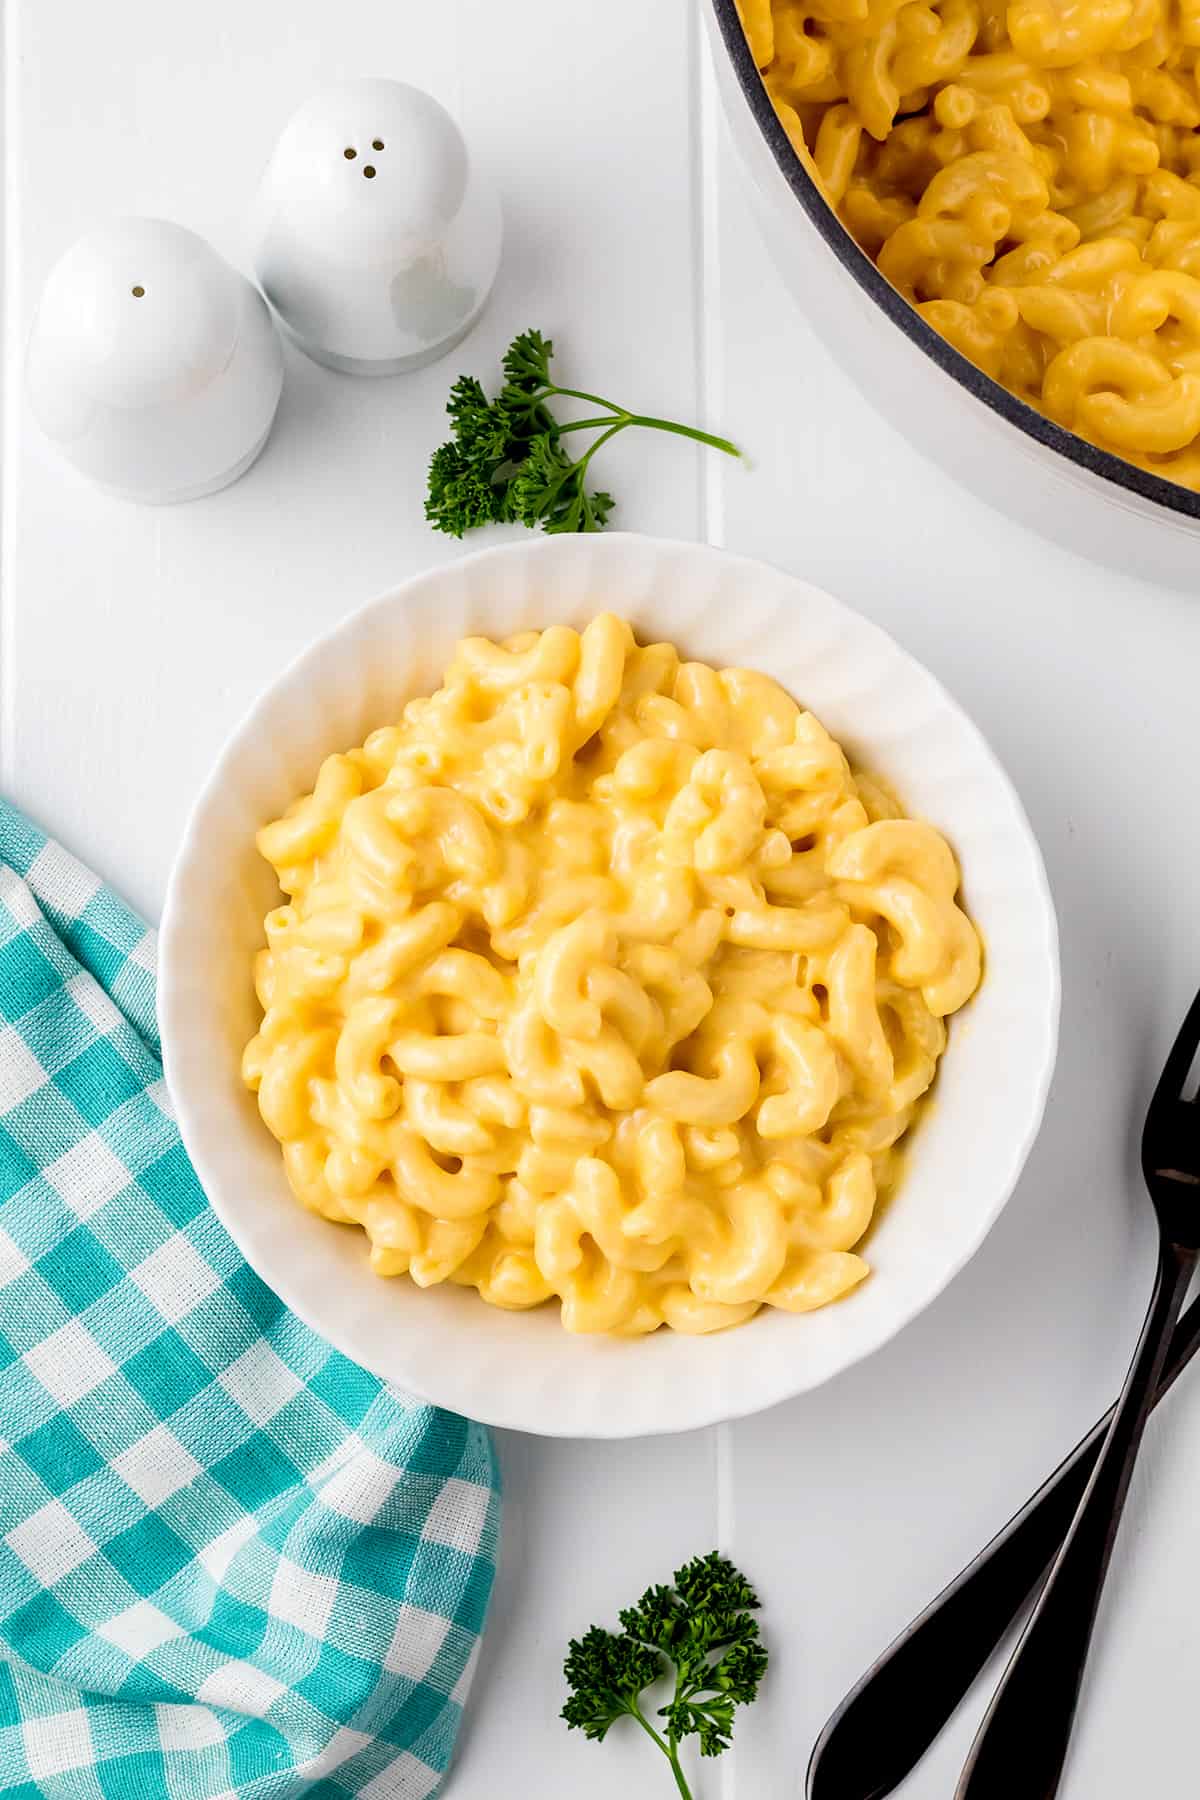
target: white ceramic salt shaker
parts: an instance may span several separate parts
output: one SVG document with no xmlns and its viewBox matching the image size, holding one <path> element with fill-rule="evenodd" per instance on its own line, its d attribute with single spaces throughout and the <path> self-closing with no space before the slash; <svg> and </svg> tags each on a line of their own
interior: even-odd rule
<svg viewBox="0 0 1200 1800">
<path fill-rule="evenodd" d="M 498 268 L 502 233 L 499 201 L 450 114 L 426 92 L 394 80 L 364 79 L 334 86 L 314 96 L 293 116 L 278 142 L 259 189 L 255 223 L 257 275 L 281 321 L 302 350 L 321 363 L 351 374 L 393 374 L 436 360 L 462 339 L 484 307 Z"/>
<path fill-rule="evenodd" d="M 230 484 L 254 462 L 269 436 L 282 386 L 282 353 L 277 331 L 259 292 L 197 235 L 175 223 L 153 218 L 122 218 L 88 234 L 65 253 L 47 278 L 33 327 L 26 368 L 32 408 L 47 436 L 75 467 L 110 492 L 132 500 L 157 503 L 194 499 Z"/>
</svg>

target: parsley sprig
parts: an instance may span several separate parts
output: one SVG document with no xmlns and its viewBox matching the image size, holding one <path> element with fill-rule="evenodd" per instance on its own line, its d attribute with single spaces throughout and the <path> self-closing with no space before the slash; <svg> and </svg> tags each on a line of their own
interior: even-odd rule
<svg viewBox="0 0 1200 1800">
<path fill-rule="evenodd" d="M 610 492 L 588 486 L 590 461 L 603 446 L 628 427 L 643 427 L 682 436 L 737 457 L 741 453 L 727 440 L 674 421 L 633 412 L 593 393 L 556 384 L 550 373 L 553 344 L 534 329 L 515 337 L 503 359 L 504 384 L 491 401 L 476 377 L 461 376 L 452 387 L 446 409 L 452 421 L 452 438 L 435 451 L 429 469 L 426 517 L 435 528 L 457 537 L 489 522 L 517 522 L 549 532 L 583 532 L 603 529 L 615 503 Z M 602 409 L 596 416 L 561 422 L 547 404 L 555 397 L 571 398 Z M 563 440 L 581 431 L 595 434 L 578 457 Z"/>
<path fill-rule="evenodd" d="M 746 1578 L 716 1551 L 692 1560 L 675 1573 L 672 1586 L 652 1585 L 635 1605 L 620 1612 L 620 1634 L 593 1625 L 581 1639 L 571 1641 L 563 1672 L 572 1691 L 561 1713 L 569 1727 L 581 1729 L 588 1738 L 602 1741 L 612 1724 L 623 1715 L 634 1719 L 667 1757 L 682 1800 L 692 1800 L 680 1760 L 679 1744 L 687 1736 L 697 1736 L 702 1757 L 715 1757 L 729 1747 L 736 1706 L 754 1701 L 769 1660 L 753 1615 L 760 1603 Z M 655 1728 L 641 1706 L 642 1693 L 665 1674 L 669 1663 L 675 1670 L 674 1693 L 657 1715 L 666 1721 L 663 1732 Z"/>
</svg>

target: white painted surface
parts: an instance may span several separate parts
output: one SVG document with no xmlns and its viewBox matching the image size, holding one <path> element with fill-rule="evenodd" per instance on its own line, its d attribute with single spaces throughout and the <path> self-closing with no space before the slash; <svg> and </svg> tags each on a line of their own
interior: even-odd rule
<svg viewBox="0 0 1200 1800">
<path fill-rule="evenodd" d="M 982 726 L 1015 778 L 1041 838 L 1063 922 L 1065 995 L 1060 1068 L 1045 1129 L 1020 1190 L 982 1254 L 940 1303 L 882 1355 L 815 1395 L 745 1424 L 691 1437 L 610 1447 L 507 1439 L 508 1536 L 493 1620 L 451 1796 L 663 1794 L 666 1777 L 640 1742 L 591 1746 L 556 1722 L 565 1638 L 718 1540 L 761 1585 L 775 1664 L 764 1701 L 740 1723 L 736 1750 L 697 1782 L 703 1800 L 794 1795 L 824 1715 L 873 1654 L 1016 1506 L 1111 1395 L 1135 1334 L 1151 1263 L 1150 1211 L 1136 1181 L 1136 1137 L 1145 1096 L 1200 972 L 1196 598 L 1104 573 L 1011 525 L 929 470 L 841 378 L 805 328 L 746 221 L 705 79 L 692 0 L 522 1 L 519 10 L 487 0 L 366 0 L 358 7 L 212 0 L 200 11 L 137 0 L 6 0 L 6 325 L 0 775 L 2 788 L 154 915 L 186 807 L 217 746 L 257 688 L 316 632 L 400 576 L 457 551 L 421 521 L 422 474 L 448 382 L 460 367 L 487 374 L 511 332 L 534 322 L 555 335 L 575 377 L 651 410 L 706 416 L 752 450 L 751 472 L 661 441 L 622 445 L 611 467 L 623 526 L 721 541 L 803 573 L 877 619 L 941 676 Z M 337 77 L 380 73 L 424 83 L 452 108 L 489 161 L 507 207 L 506 261 L 486 319 L 448 363 L 393 381 L 358 382 L 290 356 L 277 433 L 253 472 L 227 493 L 171 511 L 137 511 L 90 491 L 53 460 L 28 422 L 19 365 L 32 299 L 55 256 L 89 224 L 113 211 L 160 212 L 194 228 L 244 267 L 249 197 L 277 129 L 306 93 Z M 1188 1792 L 1200 1621 L 1191 1599 L 1200 1585 L 1200 1398 L 1187 1382 L 1150 1438 L 1110 1582 L 1064 1794 L 1070 1800 Z M 944 1800 L 983 1702 L 982 1692 L 903 1791 L 906 1800 Z"/>
</svg>

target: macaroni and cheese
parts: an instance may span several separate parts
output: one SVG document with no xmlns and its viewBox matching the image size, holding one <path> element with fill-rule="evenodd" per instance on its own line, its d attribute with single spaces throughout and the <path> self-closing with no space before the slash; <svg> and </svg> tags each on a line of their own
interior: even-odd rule
<svg viewBox="0 0 1200 1800">
<path fill-rule="evenodd" d="M 560 625 L 498 643 L 464 639 L 440 690 L 320 769 L 313 791 L 257 836 L 289 899 L 269 914 L 255 977 L 264 1015 L 243 1064 L 299 1200 L 325 1217 L 362 1226 L 378 1273 L 469 1284 L 496 1306 L 525 1309 L 557 1296 L 570 1331 L 709 1331 L 744 1321 L 764 1304 L 799 1313 L 834 1300 L 867 1274 L 858 1246 L 946 1041 L 944 1018 L 968 1001 L 980 978 L 980 942 L 956 899 L 960 876 L 950 848 L 931 826 L 905 818 L 880 784 L 855 775 L 824 728 L 762 673 L 683 662 L 670 643 L 637 644 L 628 623 L 602 614 L 579 633 Z"/>
<path fill-rule="evenodd" d="M 848 229 L 895 286 L 936 329 L 981 369 L 1047 415 L 1097 445 L 1195 490 L 1200 485 L 1200 5 L 1191 0 L 806 0 L 738 0 L 749 42 L 777 111 L 801 159 Z"/>
</svg>

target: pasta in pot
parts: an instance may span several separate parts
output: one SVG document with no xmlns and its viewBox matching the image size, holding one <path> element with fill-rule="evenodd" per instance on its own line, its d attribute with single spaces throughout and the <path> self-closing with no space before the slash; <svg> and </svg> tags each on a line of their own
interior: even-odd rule
<svg viewBox="0 0 1200 1800">
<path fill-rule="evenodd" d="M 777 113 L 804 164 L 853 236 L 929 323 L 981 369 L 1051 418 L 1102 448 L 1200 491 L 1200 90 L 1200 6 L 1190 0 L 931 0 L 738 0 L 748 39 Z"/>
<path fill-rule="evenodd" d="M 933 827 L 905 818 L 880 784 L 856 777 L 824 728 L 763 674 L 683 662 L 669 643 L 639 646 L 626 622 L 601 614 L 581 634 L 560 626 L 497 643 L 464 639 L 439 691 L 320 770 L 314 789 L 257 836 L 289 899 L 269 914 L 255 978 L 264 1016 L 242 1062 L 299 1200 L 325 1217 L 362 1226 L 378 1273 L 468 1284 L 498 1307 L 525 1308 L 558 1296 L 564 1326 L 579 1332 L 709 1331 L 745 1320 L 765 1304 L 798 1313 L 837 1299 L 868 1273 L 858 1246 L 946 1042 L 944 1018 L 967 1002 L 980 979 L 979 939 L 957 900 L 958 866 Z"/>
</svg>

